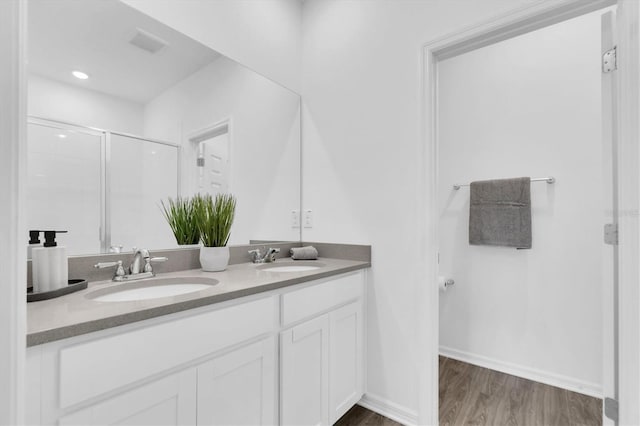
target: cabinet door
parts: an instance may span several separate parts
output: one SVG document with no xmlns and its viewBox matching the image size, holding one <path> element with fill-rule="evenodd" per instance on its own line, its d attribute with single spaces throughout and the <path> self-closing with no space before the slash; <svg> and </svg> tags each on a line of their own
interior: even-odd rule
<svg viewBox="0 0 640 426">
<path fill-rule="evenodd" d="M 275 338 L 271 337 L 216 358 L 198 367 L 197 425 L 271 425 L 276 423 L 276 372 L 275 357 L 276 353 Z"/>
<path fill-rule="evenodd" d="M 336 421 L 361 399 L 363 392 L 363 329 L 362 306 L 359 300 L 334 311 L 329 314 L 330 326 L 330 391 L 329 395 L 330 401 L 330 420 L 332 424 Z"/>
<path fill-rule="evenodd" d="M 196 399 L 196 373 L 194 368 L 186 371 L 158 380 L 72 414 L 62 417 L 59 422 L 60 426 L 75 425 L 91 426 L 98 425 L 152 425 L 156 426 L 195 425 Z"/>
<path fill-rule="evenodd" d="M 281 425 L 329 425 L 328 387 L 329 351 L 328 333 L 329 329 L 329 315 L 323 315 L 281 333 Z"/>
</svg>

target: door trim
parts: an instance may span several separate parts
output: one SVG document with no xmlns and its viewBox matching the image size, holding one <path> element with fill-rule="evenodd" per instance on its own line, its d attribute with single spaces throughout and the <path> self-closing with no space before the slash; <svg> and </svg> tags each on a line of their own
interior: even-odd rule
<svg viewBox="0 0 640 426">
<path fill-rule="evenodd" d="M 521 8 L 490 21 L 458 31 L 424 44 L 421 51 L 421 143 L 419 159 L 421 172 L 418 195 L 420 217 L 425 218 L 419 223 L 420 252 L 424 261 L 420 266 L 419 277 L 422 284 L 416 298 L 418 317 L 418 378 L 419 424 L 438 424 L 438 358 L 439 336 L 439 298 L 438 287 L 430 284 L 436 282 L 438 271 L 438 191 L 437 65 L 439 61 L 610 6 L 618 4 L 619 77 L 618 116 L 619 142 L 619 192 L 621 213 L 620 238 L 620 354 L 627 353 L 620 360 L 620 423 L 640 424 L 640 410 L 635 403 L 640 397 L 640 336 L 637 331 L 637 323 L 640 317 L 640 294 L 638 290 L 640 275 L 638 264 L 640 235 L 639 212 L 640 176 L 637 172 L 640 158 L 637 142 L 640 138 L 640 85 L 638 79 L 640 72 L 640 39 L 633 29 L 639 27 L 640 7 L 634 0 L 560 0 L 553 2 L 545 2 Z"/>
<path fill-rule="evenodd" d="M 2 113 L 0 120 L 0 204 L 0 233 L 3 237 L 0 243 L 0 293 L 0 310 L 2 317 L 0 324 L 0 424 L 23 424 L 25 409 L 25 362 L 26 304 L 24 291 L 26 280 L 26 262 L 25 239 L 26 232 L 25 207 L 26 169 L 26 50 L 27 9 L 26 2 L 18 0 L 0 1 L 0 51 L 3 58 L 0 65 L 0 109 Z"/>
</svg>

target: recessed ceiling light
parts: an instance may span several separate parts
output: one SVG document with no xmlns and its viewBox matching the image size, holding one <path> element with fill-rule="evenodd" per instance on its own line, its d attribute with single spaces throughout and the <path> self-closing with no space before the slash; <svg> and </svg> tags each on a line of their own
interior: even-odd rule
<svg viewBox="0 0 640 426">
<path fill-rule="evenodd" d="M 62 139 L 66 138 L 68 136 L 64 134 L 58 134 L 57 136 Z"/>
<path fill-rule="evenodd" d="M 89 78 L 88 74 L 85 73 L 80 71 L 73 71 L 72 74 L 75 77 L 79 79 L 84 80 Z"/>
</svg>

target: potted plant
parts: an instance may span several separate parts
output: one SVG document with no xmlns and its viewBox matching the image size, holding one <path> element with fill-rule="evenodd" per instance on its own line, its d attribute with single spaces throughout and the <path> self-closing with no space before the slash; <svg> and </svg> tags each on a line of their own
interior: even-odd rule
<svg viewBox="0 0 640 426">
<path fill-rule="evenodd" d="M 227 268 L 229 257 L 229 250 L 226 246 L 228 241 L 235 214 L 236 200 L 234 196 L 230 194 L 217 194 L 215 198 L 210 195 L 197 195 L 193 200 L 196 221 L 203 246 L 200 250 L 200 263 L 204 271 L 221 271 Z"/>
<path fill-rule="evenodd" d="M 161 201 L 162 212 L 170 227 L 174 235 L 178 245 L 194 245 L 199 244 L 200 238 L 200 232 L 195 217 L 194 203 L 192 199 L 179 197 L 175 199 L 168 198 L 168 202 Z"/>
</svg>

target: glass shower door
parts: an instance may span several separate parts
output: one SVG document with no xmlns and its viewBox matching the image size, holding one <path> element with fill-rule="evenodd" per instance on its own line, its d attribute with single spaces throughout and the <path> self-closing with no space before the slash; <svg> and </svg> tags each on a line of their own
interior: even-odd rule
<svg viewBox="0 0 640 426">
<path fill-rule="evenodd" d="M 26 197 L 27 225 L 30 230 L 67 230 L 68 234 L 61 234 L 57 240 L 60 245 L 67 246 L 69 255 L 93 253 L 100 253 L 101 247 L 102 193 L 101 189 L 102 167 L 101 155 L 103 139 L 103 133 L 86 130 L 81 130 L 71 127 L 54 127 L 30 120 L 27 130 L 27 154 L 28 174 Z"/>
<path fill-rule="evenodd" d="M 135 137 L 108 132 L 108 151 L 107 158 L 108 166 L 108 213 L 110 234 L 110 245 L 123 246 L 124 250 L 129 250 L 133 247 L 143 248 L 176 247 L 176 242 L 170 229 L 163 216 L 160 203 L 170 197 L 174 198 L 178 196 L 178 147 Z"/>
</svg>

